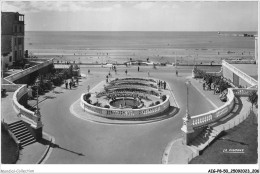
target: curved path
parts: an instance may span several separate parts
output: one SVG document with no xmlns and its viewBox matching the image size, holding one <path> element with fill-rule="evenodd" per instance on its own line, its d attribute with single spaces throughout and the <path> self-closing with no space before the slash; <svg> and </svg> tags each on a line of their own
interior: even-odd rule
<svg viewBox="0 0 260 174">
<path fill-rule="evenodd" d="M 53 151 L 45 163 L 52 163 L 56 164 L 61 163 L 77 164 L 81 163 L 88 164 L 150 164 L 161 163 L 162 156 L 166 146 L 172 139 L 176 139 L 181 137 L 182 118 L 185 113 L 186 107 L 186 88 L 185 83 L 186 77 L 190 75 L 191 69 L 185 70 L 179 70 L 179 77 L 175 77 L 175 72 L 173 67 L 160 67 L 156 69 L 149 67 L 142 67 L 142 72 L 137 73 L 137 67 L 128 68 L 128 77 L 138 76 L 146 78 L 148 69 L 151 76 L 159 79 L 166 80 L 169 84 L 181 109 L 177 115 L 171 118 L 156 122 L 146 124 L 126 125 L 113 125 L 96 123 L 83 120 L 73 116 L 70 112 L 70 106 L 79 99 L 82 93 L 87 91 L 87 85 L 90 85 L 91 88 L 104 79 L 110 68 L 81 68 L 82 73 L 87 74 L 87 70 L 90 69 L 91 73 L 86 79 L 82 79 L 79 87 L 69 90 L 62 88 L 57 89 L 56 97 L 45 102 L 40 103 L 42 118 L 44 125 L 44 131 L 55 137 L 55 144 L 58 145 Z M 191 85 L 189 99 L 190 107 L 189 107 L 191 115 L 204 113 L 215 108 Z M 117 77 L 125 77 L 125 67 L 118 69 Z M 114 72 L 111 73 L 114 77 Z"/>
</svg>

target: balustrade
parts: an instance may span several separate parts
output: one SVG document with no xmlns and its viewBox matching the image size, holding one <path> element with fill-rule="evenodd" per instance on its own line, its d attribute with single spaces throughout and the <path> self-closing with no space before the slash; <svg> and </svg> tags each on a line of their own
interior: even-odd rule
<svg viewBox="0 0 260 174">
<path fill-rule="evenodd" d="M 153 115 L 157 113 L 163 112 L 165 110 L 170 106 L 169 97 L 168 95 L 166 99 L 166 100 L 160 104 L 152 107 L 147 108 L 135 109 L 118 109 L 106 108 L 102 108 L 92 105 L 88 103 L 84 100 L 84 95 L 86 94 L 82 94 L 81 99 L 81 107 L 86 111 L 91 111 L 97 114 L 102 117 L 119 118 L 132 118 L 145 117 Z"/>
<path fill-rule="evenodd" d="M 40 116 L 37 116 L 34 112 L 27 109 L 22 105 L 19 102 L 20 99 L 27 93 L 27 89 L 26 85 L 22 85 L 21 87 L 16 90 L 13 96 L 13 107 L 16 113 L 18 113 L 21 117 L 25 117 L 26 119 L 23 121 L 28 122 L 29 119 L 29 124 L 33 124 L 34 127 L 40 126 L 38 124 L 42 125 L 41 124 L 41 122 L 38 122 Z"/>
<path fill-rule="evenodd" d="M 235 96 L 248 96 L 251 91 L 258 90 L 256 89 L 248 89 L 232 88 L 228 88 L 227 100 L 228 100 L 224 105 L 214 110 L 203 114 L 192 116 L 191 117 L 189 121 L 191 122 L 191 125 L 193 128 L 201 126 L 204 126 L 214 122 L 222 118 L 227 115 L 233 110 L 235 103 Z"/>
</svg>

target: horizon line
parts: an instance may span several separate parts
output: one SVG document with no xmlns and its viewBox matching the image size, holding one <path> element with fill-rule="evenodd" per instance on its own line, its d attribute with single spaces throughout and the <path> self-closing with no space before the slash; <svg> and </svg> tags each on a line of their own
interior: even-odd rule
<svg viewBox="0 0 260 174">
<path fill-rule="evenodd" d="M 97 31 L 91 30 L 26 30 L 25 32 L 29 31 L 38 32 L 220 32 L 220 33 L 223 32 L 258 32 L 258 30 L 251 31 L 249 30 L 232 30 L 224 31 L 216 30 L 204 31 L 200 30 L 200 31 L 199 30 L 195 30 L 191 31 L 192 30 L 178 31 L 170 31 L 156 30 L 152 31 L 146 30 L 111 30 L 113 31 L 109 30 L 95 30 Z"/>
</svg>

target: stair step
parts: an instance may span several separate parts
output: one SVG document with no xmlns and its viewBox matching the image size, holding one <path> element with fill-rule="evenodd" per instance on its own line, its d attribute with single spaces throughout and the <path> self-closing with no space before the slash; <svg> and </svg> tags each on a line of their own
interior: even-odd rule
<svg viewBox="0 0 260 174">
<path fill-rule="evenodd" d="M 23 147 L 27 146 L 28 145 L 32 144 L 36 142 L 35 138 L 34 140 L 32 140 L 28 142 L 21 145 Z"/>
<path fill-rule="evenodd" d="M 15 122 L 7 125 L 9 126 L 7 127 L 11 128 L 19 125 L 23 125 L 23 122 L 21 121 L 17 121 L 19 122 Z"/>
<path fill-rule="evenodd" d="M 25 134 L 20 134 L 17 136 L 15 136 L 19 139 L 21 139 L 26 136 L 31 135 L 30 132 L 26 132 Z"/>
<path fill-rule="evenodd" d="M 22 122 L 21 124 L 11 125 L 13 126 L 9 126 L 8 125 L 9 129 L 12 129 L 10 130 L 17 128 L 25 126 L 24 125 Z"/>
<path fill-rule="evenodd" d="M 16 133 L 13 134 L 17 137 L 18 136 L 19 136 L 23 135 L 27 133 L 30 133 L 28 129 L 27 130 Z"/>
<path fill-rule="evenodd" d="M 25 139 L 22 141 L 20 142 L 23 144 L 24 144 L 32 140 L 36 140 L 35 139 L 34 137 L 29 137 L 31 138 Z"/>
<path fill-rule="evenodd" d="M 15 127 L 9 129 L 13 132 L 26 128 L 25 126 L 18 126 L 20 127 Z"/>
<path fill-rule="evenodd" d="M 24 127 L 21 129 L 12 131 L 15 135 L 21 133 L 19 132 L 24 132 L 28 130 L 26 127 Z"/>
<path fill-rule="evenodd" d="M 28 136 L 23 136 L 22 138 L 18 138 L 21 142 L 25 141 L 27 139 L 35 138 L 30 134 L 26 135 Z"/>
</svg>

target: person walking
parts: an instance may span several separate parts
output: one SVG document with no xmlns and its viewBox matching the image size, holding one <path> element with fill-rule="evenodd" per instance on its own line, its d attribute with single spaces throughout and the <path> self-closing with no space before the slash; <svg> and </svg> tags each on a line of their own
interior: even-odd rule
<svg viewBox="0 0 260 174">
<path fill-rule="evenodd" d="M 166 82 L 164 80 L 164 89 L 166 89 Z"/>
<path fill-rule="evenodd" d="M 72 86 L 72 81 L 70 81 L 69 84 L 70 90 Z"/>
<path fill-rule="evenodd" d="M 203 86 L 203 90 L 205 90 L 205 86 L 206 86 L 204 81 Z"/>
<path fill-rule="evenodd" d="M 88 84 L 88 93 L 90 90 L 90 86 Z"/>
<path fill-rule="evenodd" d="M 79 85 L 79 79 L 77 77 L 76 80 L 77 85 Z"/>
<path fill-rule="evenodd" d="M 125 70 L 125 74 L 127 75 L 127 70 Z"/>
<path fill-rule="evenodd" d="M 65 84 L 66 89 L 68 89 L 68 81 L 66 79 Z"/>
<path fill-rule="evenodd" d="M 138 65 L 138 73 L 140 69 L 140 68 Z"/>
<path fill-rule="evenodd" d="M 178 70 L 176 70 L 176 75 L 178 78 Z"/>
</svg>

